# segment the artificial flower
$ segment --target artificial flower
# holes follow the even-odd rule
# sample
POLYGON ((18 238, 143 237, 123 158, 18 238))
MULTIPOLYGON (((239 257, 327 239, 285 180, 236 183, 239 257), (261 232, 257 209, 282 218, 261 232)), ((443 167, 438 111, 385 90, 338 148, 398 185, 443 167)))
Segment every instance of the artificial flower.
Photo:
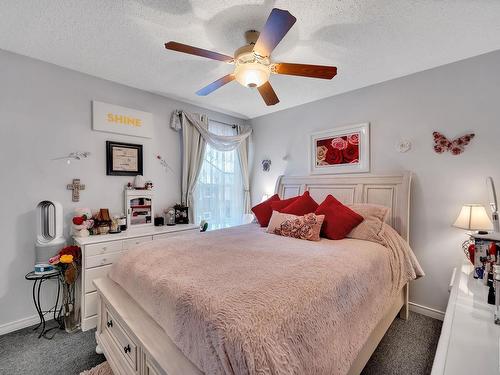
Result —
POLYGON ((58 253, 57 255, 56 255, 52 257, 48 260, 49 264, 54 265, 58 264, 60 261, 60 257, 58 253))
POLYGON ((73 224, 78 225, 82 225, 84 222, 85 221, 83 217, 81 216, 76 216, 75 218, 74 216, 72 220, 73 224))
POLYGON ((74 260, 74 261, 78 262, 80 260, 81 256, 81 251, 80 247, 76 246, 67 246, 65 247, 59 251, 59 255, 72 255, 74 260))
POLYGON ((64 264, 68 264, 73 262, 73 255, 65 254, 63 255, 61 255, 59 261, 64 264))

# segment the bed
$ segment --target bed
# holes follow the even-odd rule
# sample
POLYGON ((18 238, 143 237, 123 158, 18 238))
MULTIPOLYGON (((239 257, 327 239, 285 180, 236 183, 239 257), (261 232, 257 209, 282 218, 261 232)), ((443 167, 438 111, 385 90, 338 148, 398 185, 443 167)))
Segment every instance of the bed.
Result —
MULTIPOLYGON (((115 374, 138 374, 267 373, 310 373, 359 374, 395 317, 408 318, 408 284, 390 282, 395 267, 387 249, 379 244, 361 240, 321 241, 314 243, 269 234, 254 224, 202 234, 193 233, 146 245, 131 252, 113 267, 110 277, 95 281, 99 299, 97 338, 98 349, 103 351, 115 374)), ((300 194, 307 189, 316 201, 321 201, 330 193, 345 203, 377 203, 391 208, 387 222, 406 240, 409 235, 409 205, 411 173, 383 176, 372 175, 280 177, 275 190, 283 198, 300 194)))

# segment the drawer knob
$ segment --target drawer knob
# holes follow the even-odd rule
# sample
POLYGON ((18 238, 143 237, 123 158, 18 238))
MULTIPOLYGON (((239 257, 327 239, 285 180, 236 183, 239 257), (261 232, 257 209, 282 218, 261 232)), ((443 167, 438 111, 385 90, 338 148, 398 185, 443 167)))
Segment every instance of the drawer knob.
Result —
POLYGON ((113 327, 113 323, 112 320, 109 320, 107 323, 107 327, 113 327))
POLYGON ((124 352, 127 353, 131 352, 131 349, 129 344, 126 344, 128 345, 124 347, 124 352))
POLYGON ((108 260, 105 258, 104 258, 102 259, 102 263, 104 263, 108 260))

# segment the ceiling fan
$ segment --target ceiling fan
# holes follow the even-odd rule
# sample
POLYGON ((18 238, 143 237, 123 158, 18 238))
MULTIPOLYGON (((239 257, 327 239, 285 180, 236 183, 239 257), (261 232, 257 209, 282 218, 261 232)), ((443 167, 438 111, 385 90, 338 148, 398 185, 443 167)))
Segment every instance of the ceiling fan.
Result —
POLYGON ((215 52, 172 41, 165 44, 165 48, 176 51, 190 54, 224 62, 235 65, 234 72, 220 78, 196 92, 197 95, 205 96, 235 79, 243 86, 252 88, 256 87, 267 106, 278 104, 279 100, 269 81, 270 74, 281 74, 326 79, 332 79, 337 73, 337 67, 328 66, 288 63, 273 63, 271 59, 271 53, 295 23, 297 19, 286 10, 274 8, 271 12, 261 33, 254 30, 246 31, 245 36, 248 44, 236 50, 233 57, 215 52))

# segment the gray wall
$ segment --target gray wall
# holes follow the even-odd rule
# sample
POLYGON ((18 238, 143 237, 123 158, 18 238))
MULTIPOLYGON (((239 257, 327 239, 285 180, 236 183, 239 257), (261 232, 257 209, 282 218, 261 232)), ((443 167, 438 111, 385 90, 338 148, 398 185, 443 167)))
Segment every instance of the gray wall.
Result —
POLYGON ((113 212, 123 212, 123 187, 131 179, 127 177, 106 176, 105 141, 112 140, 144 144, 144 176, 154 181, 158 208, 163 209, 180 200, 180 135, 169 128, 168 124, 172 110, 179 109, 207 113, 210 118, 227 122, 245 123, 244 121, 166 98, 0 50, 0 190, 1 194, 0 229, 2 243, 0 247, 0 332, 10 323, 32 317, 35 313, 31 298, 31 284, 24 280, 24 275, 33 268, 34 258, 35 224, 34 209, 38 202, 46 199, 57 200, 64 206, 65 222, 67 227, 75 207, 108 208, 113 212), (146 111, 154 113, 154 139, 146 139, 91 131, 91 103, 93 99, 146 111), (79 178, 87 185, 79 203, 71 203, 71 192, 66 190, 66 185, 74 178, 79 178), (90 159, 68 165, 63 161, 50 160, 76 150, 92 152, 90 159), (173 168, 174 172, 166 171, 154 157, 159 152, 173 168))
POLYGON ((447 288, 452 270, 462 259, 461 243, 465 238, 465 232, 451 227, 463 203, 477 202, 486 204, 487 196, 485 178, 491 174, 500 187, 500 116, 500 51, 491 53, 358 90, 253 119, 255 152, 252 180, 252 197, 254 203, 260 201, 263 193, 273 192, 275 180, 280 174, 295 175, 308 174, 308 133, 315 131, 364 122, 371 122, 371 172, 379 173, 409 170, 415 173, 411 203, 411 244, 428 276, 411 284, 410 300, 418 304, 444 311, 448 296, 447 288), (449 137, 457 137, 468 131, 476 132, 476 137, 461 156, 453 156, 449 153, 439 155, 434 152, 432 134, 437 129, 449 137), (397 152, 394 145, 402 138, 410 139, 413 144, 412 150, 404 154, 397 152), (260 162, 266 158, 272 159, 271 171, 267 173, 261 171, 260 162))

